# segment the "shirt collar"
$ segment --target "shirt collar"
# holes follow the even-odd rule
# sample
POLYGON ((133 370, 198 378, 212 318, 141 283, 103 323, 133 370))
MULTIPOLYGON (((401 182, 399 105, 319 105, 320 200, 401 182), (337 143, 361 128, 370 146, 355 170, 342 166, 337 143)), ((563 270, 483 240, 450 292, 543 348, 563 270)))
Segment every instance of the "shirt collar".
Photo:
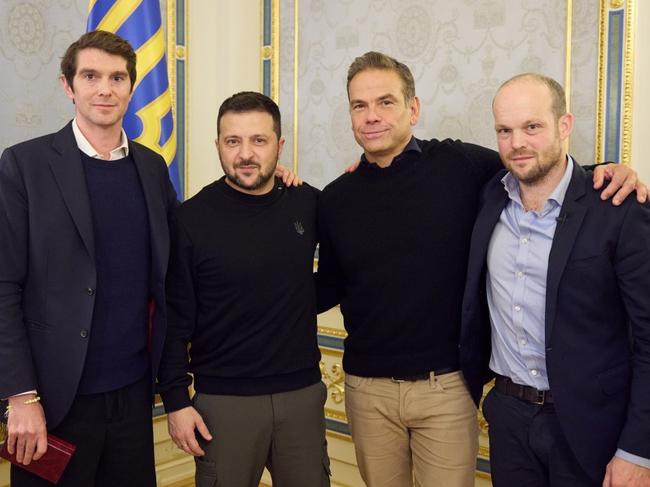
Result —
MULTIPOLYGON (((72 122, 72 129, 78 148, 84 153, 90 157, 98 159, 103 159, 83 134, 77 124, 76 118, 74 118, 72 122)), ((129 155, 128 139, 123 128, 121 131, 121 142, 119 146, 109 152, 109 160, 114 160, 121 159, 129 155)))
MULTIPOLYGON (((562 206, 569 185, 571 180, 574 162, 571 156, 567 155, 567 166, 561 180, 548 197, 547 201, 553 201, 558 206, 562 206)), ((508 171, 501 180, 510 199, 521 204, 518 180, 508 171)))
MULTIPOLYGON (((408 143, 400 154, 395 157, 392 162, 391 165, 402 160, 404 156, 407 152, 414 151, 420 153, 422 152, 422 150, 418 143, 416 137, 412 136, 408 143)), ((360 159, 362 165, 372 167, 380 167, 375 163, 368 161, 364 152, 360 159)))

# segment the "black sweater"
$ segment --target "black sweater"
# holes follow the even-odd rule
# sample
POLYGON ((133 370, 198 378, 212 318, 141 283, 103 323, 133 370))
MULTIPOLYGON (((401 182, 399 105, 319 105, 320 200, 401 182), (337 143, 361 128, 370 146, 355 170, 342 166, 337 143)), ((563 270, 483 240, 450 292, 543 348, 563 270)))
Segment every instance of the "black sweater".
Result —
POLYGON ((318 191, 307 185, 297 188, 284 188, 279 181, 270 193, 260 196, 247 195, 228 186, 223 177, 187 201, 174 212, 170 226, 172 245, 167 281, 168 331, 159 374, 159 389, 168 412, 190 405, 187 387, 191 381, 188 371, 193 373, 195 389, 199 392, 214 394, 245 395, 269 394, 293 390, 313 384, 320 379, 318 363, 320 358, 316 335, 316 311, 313 272, 313 257, 316 244, 316 218, 318 191), (187 343, 190 347, 188 364, 187 343))
POLYGON ((470 238, 481 188, 502 166, 497 153, 479 146, 448 140, 417 141, 423 152, 408 151, 386 169, 363 163, 356 172, 341 176, 323 190, 319 207, 319 238, 318 304, 320 313, 340 301, 348 336, 345 341, 344 369, 351 374, 372 377, 385 377, 415 374, 458 365, 458 350, 462 302, 470 238))

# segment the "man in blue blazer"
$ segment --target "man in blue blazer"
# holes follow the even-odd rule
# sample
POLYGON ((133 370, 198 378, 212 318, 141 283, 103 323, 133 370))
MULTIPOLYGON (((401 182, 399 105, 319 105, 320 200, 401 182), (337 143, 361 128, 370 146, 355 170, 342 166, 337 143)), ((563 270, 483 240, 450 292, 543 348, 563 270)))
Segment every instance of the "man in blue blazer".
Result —
POLYGON ((504 82, 492 102, 500 156, 507 169, 486 185, 472 236, 463 313, 460 356, 463 372, 474 399, 478 401, 484 383, 496 374, 495 386, 482 404, 489 425, 492 477, 495 486, 650 486, 650 207, 628 199, 619 208, 601 200, 589 174, 566 153, 564 144, 573 127, 573 115, 567 113, 563 89, 556 81, 537 74, 523 74, 504 82))
MULTIPOLYGON (((8 399, 8 448, 23 465, 38 461, 47 450, 46 430, 75 444, 78 448, 60 482, 64 486, 154 486, 155 480, 151 412, 153 386, 166 330, 164 285, 169 245, 167 214, 177 201, 164 160, 150 149, 127 139, 121 125, 136 79, 135 54, 129 43, 112 33, 96 31, 85 34, 69 47, 61 63, 63 88, 75 106, 75 118, 60 131, 5 149, 0 161, 0 398, 8 399)), ((51 485, 20 468, 12 468, 11 480, 14 487, 51 485)))

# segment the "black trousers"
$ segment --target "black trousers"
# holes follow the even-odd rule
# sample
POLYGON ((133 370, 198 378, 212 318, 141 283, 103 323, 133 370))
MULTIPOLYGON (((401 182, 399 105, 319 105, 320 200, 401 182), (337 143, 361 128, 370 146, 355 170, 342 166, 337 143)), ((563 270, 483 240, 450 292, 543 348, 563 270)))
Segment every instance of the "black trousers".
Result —
POLYGON ((483 414, 489 425, 491 474, 494 487, 602 487, 602 478, 597 482, 582 469, 574 455, 563 433, 553 405, 534 405, 492 389, 485 398, 483 405, 483 414))
MULTIPOLYGON (((64 487, 156 487, 154 462, 151 396, 149 373, 142 380, 118 390, 106 393, 77 396, 69 413, 60 425, 50 432, 76 445, 77 449, 66 469, 58 485, 64 487)), ((10 473, 12 487, 50 487, 54 485, 13 465, 10 473)))

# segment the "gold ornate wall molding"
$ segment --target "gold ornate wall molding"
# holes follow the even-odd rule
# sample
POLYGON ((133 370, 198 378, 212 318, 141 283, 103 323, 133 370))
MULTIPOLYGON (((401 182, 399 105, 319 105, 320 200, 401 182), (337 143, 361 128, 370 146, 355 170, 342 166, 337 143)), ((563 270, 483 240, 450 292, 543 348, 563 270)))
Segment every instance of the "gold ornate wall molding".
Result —
POLYGON ((280 11, 279 0, 261 0, 261 44, 261 74, 260 78, 262 83, 261 89, 262 93, 272 98, 275 102, 279 104, 279 67, 280 45, 279 27, 280 11))
POLYGON ((176 145, 178 166, 181 172, 183 195, 188 195, 188 176, 189 170, 188 159, 188 142, 187 137, 189 117, 186 116, 189 111, 187 95, 188 80, 187 69, 187 18, 186 0, 167 0, 165 5, 166 21, 166 56, 169 80, 169 86, 172 102, 172 110, 174 122, 176 126, 176 133, 177 141, 176 145))
POLYGON ((609 160, 629 164, 631 155, 634 57, 635 0, 600 0, 597 99, 597 118, 595 140, 597 161, 609 160))

